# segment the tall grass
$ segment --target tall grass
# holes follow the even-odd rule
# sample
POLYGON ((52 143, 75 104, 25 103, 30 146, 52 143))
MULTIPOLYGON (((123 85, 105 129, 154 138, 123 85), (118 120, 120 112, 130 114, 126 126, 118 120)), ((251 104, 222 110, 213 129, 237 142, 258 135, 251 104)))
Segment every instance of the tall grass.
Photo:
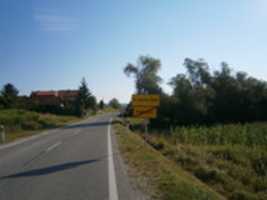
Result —
POLYGON ((176 162, 178 166, 191 173, 196 177, 207 184, 228 199, 235 200, 257 199, 262 200, 267 199, 267 123, 262 122, 258 123, 234 124, 217 125, 209 127, 205 126, 177 127, 168 134, 157 133, 149 135, 149 137, 144 136, 149 144, 168 158, 176 162))
POLYGON ((180 143, 198 145, 203 145, 207 144, 212 145, 234 145, 257 146, 267 146, 267 123, 260 122, 262 123, 233 124, 223 125, 219 125, 208 127, 200 126, 202 127, 178 127, 173 130, 172 134, 180 143))
POLYGON ((57 127, 62 125, 65 123, 76 119, 76 117, 66 116, 60 116, 49 114, 39 114, 39 113, 22 110, 12 109, 8 109, 6 110, 0 110, 0 124, 4 125, 7 132, 10 132, 22 130, 35 130, 49 128, 57 127))

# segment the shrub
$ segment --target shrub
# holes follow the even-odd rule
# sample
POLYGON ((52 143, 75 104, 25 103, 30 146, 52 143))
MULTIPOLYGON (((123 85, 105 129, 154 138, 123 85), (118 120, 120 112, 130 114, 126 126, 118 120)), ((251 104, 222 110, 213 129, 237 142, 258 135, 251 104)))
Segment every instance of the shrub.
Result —
POLYGON ((243 191, 239 191, 235 192, 231 195, 230 200, 258 200, 257 196, 253 194, 243 191))
POLYGON ((74 117, 66 116, 60 116, 43 114, 39 114, 39 113, 22 110, 10 109, 6 110, 1 110, 0 113, 0 124, 4 125, 7 132, 11 132, 19 130, 36 130, 46 128, 51 128, 59 126, 73 119, 74 119, 74 117))
POLYGON ((41 128, 41 126, 38 122, 34 121, 24 121, 21 126, 22 129, 27 130, 37 130, 41 128))

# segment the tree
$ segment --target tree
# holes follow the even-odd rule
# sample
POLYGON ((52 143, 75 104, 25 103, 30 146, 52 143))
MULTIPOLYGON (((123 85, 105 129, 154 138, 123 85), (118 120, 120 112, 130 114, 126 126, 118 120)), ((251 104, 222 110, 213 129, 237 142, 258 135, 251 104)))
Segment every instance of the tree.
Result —
POLYGON ((110 100, 109 105, 111 107, 115 109, 117 109, 121 108, 121 106, 119 102, 116 98, 114 98, 110 100))
POLYGON ((135 77, 136 90, 138 94, 161 94, 162 90, 159 85, 160 84, 162 79, 157 75, 159 70, 160 70, 161 65, 160 60, 153 58, 149 56, 140 56, 137 62, 137 66, 130 63, 124 68, 124 72, 128 77, 132 75, 135 77))
POLYGON ((81 116, 85 115, 88 110, 96 111, 96 99, 91 93, 87 85, 85 78, 83 78, 81 82, 81 84, 79 88, 79 95, 77 101, 77 111, 80 116, 81 116))
POLYGON ((203 59, 195 60, 187 58, 184 63, 187 70, 187 74, 179 74, 171 80, 170 84, 173 88, 173 92, 172 96, 175 100, 175 108, 174 108, 176 123, 188 124, 232 122, 262 121, 267 119, 265 114, 267 111, 267 83, 263 81, 250 77, 245 72, 240 72, 234 73, 226 62, 221 62, 221 69, 211 73, 209 70, 209 66, 203 59))
POLYGON ((99 107, 102 111, 104 109, 105 105, 104 101, 102 100, 101 99, 99 103, 99 107))
MULTIPOLYGON (((267 82, 249 76, 243 72, 235 73, 226 62, 221 62, 221 69, 214 71, 209 71, 210 65, 203 59, 194 60, 186 57, 183 65, 188 72, 174 76, 169 83, 173 87, 172 95, 164 94, 160 87, 161 78, 157 75, 160 68, 160 61, 151 57, 145 56, 141 56, 136 65, 128 64, 124 69, 124 73, 128 76, 134 76, 136 85, 136 92, 139 94, 160 94, 160 105, 158 109, 158 114, 157 119, 150 120, 154 126, 159 126, 163 128, 174 126, 179 124, 183 125, 221 123, 243 122, 256 121, 267 121, 267 82)), ((130 114, 132 110, 131 104, 128 105, 127 114, 130 114)))
POLYGON ((17 88, 13 85, 10 83, 8 83, 4 85, 1 93, 2 95, 2 100, 1 100, 3 103, 5 108, 11 108, 16 106, 16 103, 19 92, 17 88))
POLYGON ((16 104, 16 108, 20 109, 24 109, 29 110, 33 109, 33 102, 31 98, 25 95, 21 96, 18 96, 17 99, 16 104))
POLYGON ((5 104, 3 96, 0 94, 0 109, 3 109, 5 106, 5 104))

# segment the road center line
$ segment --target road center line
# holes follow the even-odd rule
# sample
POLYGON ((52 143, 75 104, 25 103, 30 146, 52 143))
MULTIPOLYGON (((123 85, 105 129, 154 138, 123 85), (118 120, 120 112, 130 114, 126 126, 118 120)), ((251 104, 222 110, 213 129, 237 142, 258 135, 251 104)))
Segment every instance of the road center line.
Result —
POLYGON ((80 135, 81 130, 76 130, 75 132, 70 134, 71 135, 66 136, 66 138, 70 138, 78 135, 79 133, 80 135))
POLYGON ((54 149, 63 143, 61 142, 57 142, 57 143, 51 146, 46 149, 46 153, 54 149))
POLYGON ((118 200, 118 194, 117 189, 116 178, 114 166, 113 152, 112 149, 111 132, 111 127, 112 117, 109 122, 107 134, 108 138, 108 157, 108 171, 109 189, 109 200, 118 200))
POLYGON ((81 132, 80 128, 79 130, 76 130, 73 134, 72 136, 75 136, 81 133, 81 132))

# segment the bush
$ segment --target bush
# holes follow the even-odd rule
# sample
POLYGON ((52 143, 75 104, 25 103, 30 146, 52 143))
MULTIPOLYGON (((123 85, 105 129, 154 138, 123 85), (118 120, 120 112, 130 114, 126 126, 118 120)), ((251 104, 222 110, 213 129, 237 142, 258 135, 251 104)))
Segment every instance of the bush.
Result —
POLYGON ((215 169, 210 169, 206 167, 204 168, 205 167, 200 167, 198 168, 194 171, 194 175, 201 180, 205 182, 221 182, 223 183, 224 181, 222 177, 223 177, 222 171, 221 173, 219 170, 215 169))
POLYGON ((47 128, 51 128, 59 126, 71 120, 75 119, 75 117, 65 116, 58 116, 50 114, 51 115, 43 114, 39 114, 39 113, 22 110, 10 109, 6 110, 1 110, 0 113, 0 124, 4 125, 7 132, 11 132, 19 130, 35 130, 47 128))
MULTIPOLYGON (((203 130, 208 129, 208 127, 203 128, 199 127, 195 128, 190 128, 182 127, 183 139, 174 132, 174 134, 150 134, 147 142, 155 149, 161 152, 166 157, 174 161, 178 166, 191 173, 200 180, 204 182, 215 190, 229 199, 254 199, 265 200, 267 193, 267 173, 266 163, 267 153, 265 145, 257 145, 256 141, 253 146, 249 146, 245 143, 241 142, 241 144, 226 144, 222 145, 214 144, 207 144, 205 143, 207 135, 201 135, 203 130), (200 129, 200 133, 196 131, 200 129), (196 138, 200 138, 198 142, 196 138)), ((226 137, 224 134, 225 141, 231 141, 228 138, 229 133, 226 137)), ((232 124, 229 131, 234 131, 232 124)), ((256 124, 249 124, 250 127, 256 126, 256 124)), ((237 128, 243 125, 237 124, 237 128)), ((224 128, 226 133, 226 125, 224 128)))
POLYGON ((267 176, 267 154, 266 152, 264 156, 264 154, 257 155, 259 156, 255 158, 255 156, 252 160, 252 165, 256 173, 260 176, 267 176))
POLYGON ((24 130, 37 130, 43 127, 37 122, 35 121, 25 121, 23 122, 22 123, 21 128, 24 130))
POLYGON ((235 192, 231 195, 230 200, 257 200, 260 198, 257 198, 257 196, 247 192, 243 191, 239 191, 235 192))

